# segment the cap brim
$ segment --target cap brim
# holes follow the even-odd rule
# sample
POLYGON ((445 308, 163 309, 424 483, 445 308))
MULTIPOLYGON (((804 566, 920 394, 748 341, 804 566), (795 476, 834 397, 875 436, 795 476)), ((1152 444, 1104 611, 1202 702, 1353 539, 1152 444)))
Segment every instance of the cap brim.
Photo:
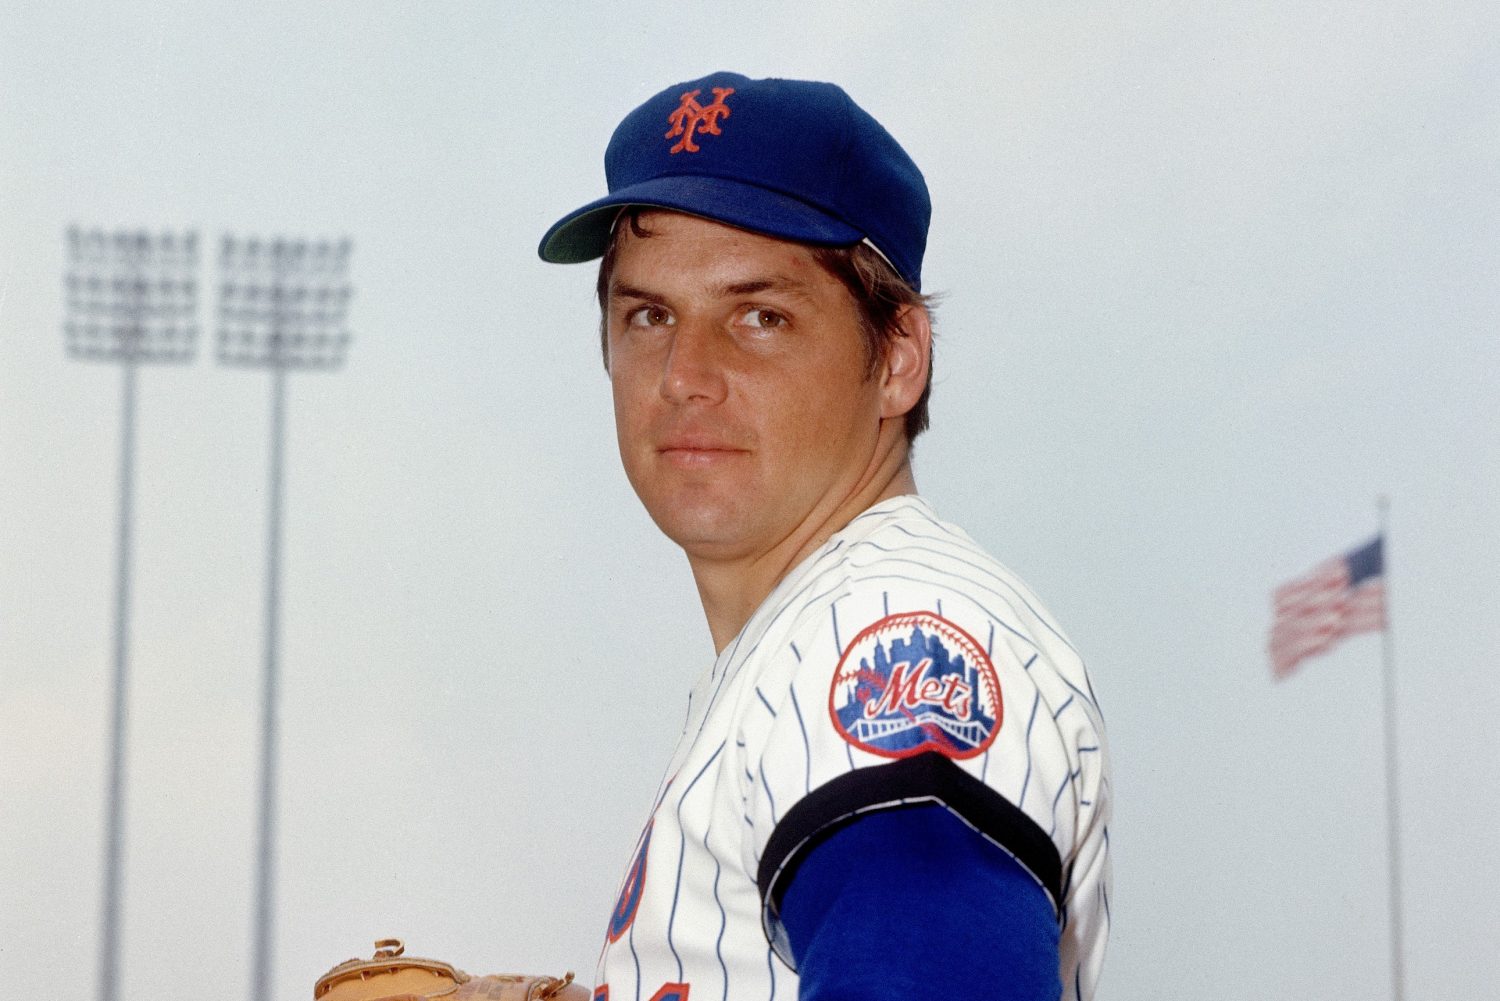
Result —
POLYGON ((623 206, 642 206, 683 212, 782 239, 832 246, 847 246, 860 242, 866 234, 818 208, 785 195, 736 180, 696 175, 657 177, 618 190, 567 215, 551 227, 541 240, 538 251, 543 260, 553 263, 579 263, 601 257, 607 248, 615 218, 623 206))

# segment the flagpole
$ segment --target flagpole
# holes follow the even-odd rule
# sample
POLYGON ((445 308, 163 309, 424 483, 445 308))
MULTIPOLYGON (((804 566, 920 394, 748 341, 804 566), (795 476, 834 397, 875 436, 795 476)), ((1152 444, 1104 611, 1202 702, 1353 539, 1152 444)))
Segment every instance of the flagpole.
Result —
POLYGON ((1400 854, 1400 831, 1397 768, 1395 698, 1395 669, 1389 607, 1390 574, 1387 543, 1389 498, 1381 494, 1378 499, 1383 585, 1386 589, 1382 619, 1385 760, 1386 770, 1389 898, 1392 993, 1393 1001, 1404 1001, 1405 996, 1400 854))

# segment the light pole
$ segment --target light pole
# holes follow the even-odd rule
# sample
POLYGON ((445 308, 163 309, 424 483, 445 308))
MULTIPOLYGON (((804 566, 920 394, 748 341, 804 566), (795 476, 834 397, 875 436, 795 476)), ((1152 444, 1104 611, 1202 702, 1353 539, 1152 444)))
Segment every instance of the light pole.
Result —
POLYGON ((114 619, 113 687, 107 797, 98 998, 114 1001, 118 990, 121 898, 130 597, 129 593, 135 423, 136 368, 142 363, 186 363, 193 359, 197 336, 197 236, 190 232, 182 235, 119 231, 111 234, 72 227, 67 231, 68 269, 64 279, 68 317, 64 325, 68 354, 75 359, 119 363, 122 370, 119 512, 114 619))
POLYGON ((332 370, 341 366, 351 336, 343 327, 351 292, 347 279, 351 241, 309 243, 282 239, 267 241, 224 238, 221 249, 219 362, 231 366, 270 369, 272 376, 271 429, 264 627, 264 672, 256 893, 250 1001, 269 1001, 273 940, 276 784, 277 767, 279 590, 286 376, 289 370, 332 370))

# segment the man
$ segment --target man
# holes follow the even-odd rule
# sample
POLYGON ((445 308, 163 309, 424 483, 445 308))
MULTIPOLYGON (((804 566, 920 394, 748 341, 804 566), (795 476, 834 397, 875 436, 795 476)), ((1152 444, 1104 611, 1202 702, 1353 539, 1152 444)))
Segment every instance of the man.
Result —
POLYGON ((653 520, 686 551, 718 655, 690 693, 687 722, 622 886, 597 974, 596 1000, 643 1001, 952 997, 996 1000, 1093 996, 1108 926, 1108 782, 1101 720, 1082 661, 1027 588, 916 495, 910 442, 927 424, 932 332, 919 281, 931 207, 921 172, 888 133, 835 85, 716 74, 666 89, 625 117, 605 153, 609 194, 561 219, 541 241, 541 257, 561 263, 598 259, 603 341, 624 470, 653 520))

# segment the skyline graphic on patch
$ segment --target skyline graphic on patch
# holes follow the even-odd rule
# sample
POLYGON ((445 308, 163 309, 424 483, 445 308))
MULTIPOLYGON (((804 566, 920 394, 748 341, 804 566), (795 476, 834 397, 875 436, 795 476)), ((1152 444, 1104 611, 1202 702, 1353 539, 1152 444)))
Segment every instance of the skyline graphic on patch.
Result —
POLYGON ((972 758, 987 749, 1002 726, 1003 708, 998 675, 981 645, 959 627, 930 611, 891 615, 862 630, 843 652, 830 690, 829 713, 836 730, 851 745, 882 757, 903 758, 932 750, 954 759, 972 758))

